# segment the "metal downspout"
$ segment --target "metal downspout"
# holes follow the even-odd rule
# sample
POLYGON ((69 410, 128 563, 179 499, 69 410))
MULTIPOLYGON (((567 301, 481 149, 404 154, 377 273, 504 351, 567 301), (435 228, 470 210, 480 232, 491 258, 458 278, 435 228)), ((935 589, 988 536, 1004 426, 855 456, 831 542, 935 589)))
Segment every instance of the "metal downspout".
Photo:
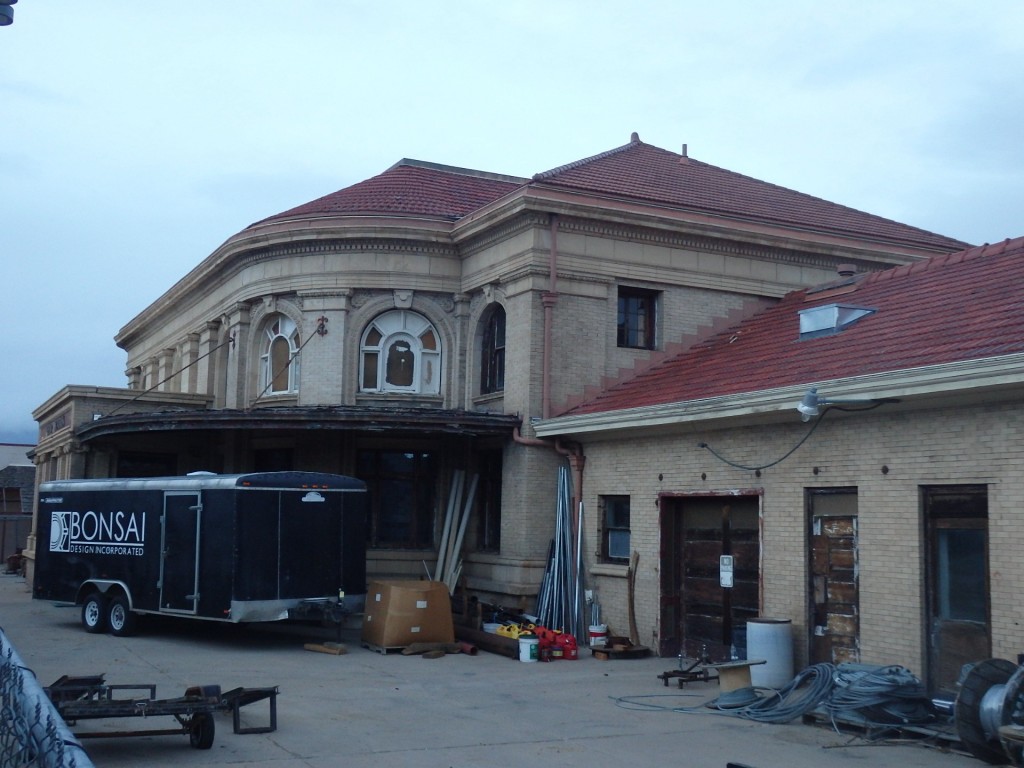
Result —
POLYGON ((553 310, 558 300, 557 281, 557 241, 558 219, 557 214, 551 214, 550 219, 549 281, 548 291, 542 293, 542 301, 544 312, 542 378, 542 419, 550 418, 551 404, 551 376, 553 324, 553 310))

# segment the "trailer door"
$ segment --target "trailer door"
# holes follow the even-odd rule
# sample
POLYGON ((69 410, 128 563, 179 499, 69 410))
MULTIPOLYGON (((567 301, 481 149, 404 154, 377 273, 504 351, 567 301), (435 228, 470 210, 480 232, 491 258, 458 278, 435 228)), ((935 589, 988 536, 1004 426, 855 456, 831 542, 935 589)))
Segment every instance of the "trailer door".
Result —
POLYGON ((162 519, 162 531, 160 591, 160 606, 163 611, 193 614, 197 613, 200 524, 201 505, 199 492, 166 492, 164 496, 164 507, 162 519))

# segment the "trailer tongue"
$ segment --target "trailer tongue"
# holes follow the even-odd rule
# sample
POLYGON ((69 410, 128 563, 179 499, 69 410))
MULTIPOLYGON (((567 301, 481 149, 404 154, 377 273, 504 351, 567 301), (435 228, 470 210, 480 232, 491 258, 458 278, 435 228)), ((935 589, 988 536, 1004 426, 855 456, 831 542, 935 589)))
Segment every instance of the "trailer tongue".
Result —
POLYGON ((44 690, 63 720, 70 726, 76 726, 79 720, 149 718, 159 716, 171 716, 178 722, 178 727, 121 730, 77 731, 73 734, 80 739, 184 734, 189 736, 190 745, 198 749, 209 749, 213 744, 215 732, 214 712, 232 712, 234 732, 238 734, 273 732, 277 726, 276 703, 278 688, 237 688, 222 694, 218 685, 189 687, 180 698, 156 699, 155 685, 105 684, 103 675, 77 677, 63 676, 44 690), (240 708, 267 699, 269 706, 269 720, 266 726, 242 727, 240 723, 240 708), (124 691, 148 691, 148 696, 122 697, 124 691))

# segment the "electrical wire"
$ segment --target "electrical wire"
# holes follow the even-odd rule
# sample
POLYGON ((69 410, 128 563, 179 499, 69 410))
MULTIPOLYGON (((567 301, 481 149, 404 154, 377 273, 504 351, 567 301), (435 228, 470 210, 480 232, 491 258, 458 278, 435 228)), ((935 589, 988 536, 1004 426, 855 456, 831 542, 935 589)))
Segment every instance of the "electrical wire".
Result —
POLYGON ((775 466, 788 458, 800 448, 813 433, 830 410, 835 410, 847 412, 854 412, 869 411, 889 403, 900 402, 896 399, 889 398, 875 400, 863 407, 846 407, 834 404, 826 405, 808 431, 797 443, 797 444, 780 458, 765 464, 754 466, 748 466, 731 461, 717 452, 705 442, 699 443, 697 447, 706 449, 721 461, 735 468, 748 471, 757 471, 775 466))
POLYGON ((930 719, 925 688, 919 679, 903 666, 875 667, 849 663, 840 664, 820 663, 803 669, 789 684, 781 688, 747 687, 725 692, 716 698, 693 707, 659 705, 653 700, 686 694, 665 694, 654 696, 612 697, 618 706, 633 710, 664 711, 728 715, 765 723, 785 723, 818 710, 829 714, 834 728, 839 733, 837 719, 890 727, 899 723, 922 722, 921 717, 930 719), (887 722, 876 722, 878 714, 891 719, 887 722))
POLYGON ((762 698, 758 701, 736 710, 738 716, 764 723, 786 723, 811 712, 826 700, 833 690, 835 665, 820 662, 801 671, 789 684, 775 691, 775 695, 762 698))
POLYGON ((254 403, 260 400, 273 385, 277 378, 287 370, 309 342, 317 336, 322 336, 326 334, 326 319, 322 317, 318 321, 317 328, 309 336, 289 358, 279 370, 273 371, 266 386, 257 396, 253 401, 254 403))
POLYGON ((748 466, 734 462, 723 456, 716 451, 704 442, 698 443, 698 448, 704 448, 721 461, 735 468, 750 471, 757 471, 775 466, 791 456, 794 453, 806 442, 818 427, 831 407, 826 407, 818 417, 804 436, 797 442, 795 446, 782 456, 774 461, 765 464, 754 466, 748 466))
POLYGON ((113 415, 123 408, 156 389, 165 383, 226 345, 233 344, 234 340, 234 336, 229 336, 222 342, 205 353, 181 368, 173 372, 149 388, 141 392, 132 398, 119 405, 104 416, 105 419, 113 415))
POLYGON ((928 703, 927 691, 921 680, 904 667, 896 665, 882 666, 871 666, 849 663, 839 665, 835 674, 836 686, 825 707, 835 725, 836 719, 861 719, 872 725, 885 725, 927 722, 934 718, 928 703))

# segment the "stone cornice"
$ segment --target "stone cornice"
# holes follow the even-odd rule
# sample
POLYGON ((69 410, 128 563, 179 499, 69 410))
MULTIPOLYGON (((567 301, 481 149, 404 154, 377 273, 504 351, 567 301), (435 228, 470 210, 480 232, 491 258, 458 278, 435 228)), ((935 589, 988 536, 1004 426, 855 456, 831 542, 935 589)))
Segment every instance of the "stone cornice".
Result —
MULTIPOLYGON (((799 266, 807 266, 825 270, 833 270, 837 256, 826 256, 821 251, 795 249, 743 241, 726 237, 717 237, 689 232, 672 231, 644 226, 565 216, 559 218, 559 230, 642 244, 647 244, 682 250, 689 250, 799 266)), ((851 256, 848 261, 858 267, 858 271, 871 271, 881 268, 877 261, 860 261, 851 256)))
POLYGON ((513 216, 495 226, 466 238, 458 243, 459 253, 463 258, 474 255, 525 231, 537 228, 545 228, 549 226, 550 217, 545 213, 534 211, 526 211, 513 216))
POLYGON ((421 254, 455 258, 457 254, 454 245, 420 240, 407 240, 396 238, 383 238, 361 237, 353 239, 341 239, 337 238, 300 241, 270 245, 245 251, 239 254, 233 262, 244 265, 273 258, 284 258, 335 253, 370 252, 390 252, 416 255, 421 254))

